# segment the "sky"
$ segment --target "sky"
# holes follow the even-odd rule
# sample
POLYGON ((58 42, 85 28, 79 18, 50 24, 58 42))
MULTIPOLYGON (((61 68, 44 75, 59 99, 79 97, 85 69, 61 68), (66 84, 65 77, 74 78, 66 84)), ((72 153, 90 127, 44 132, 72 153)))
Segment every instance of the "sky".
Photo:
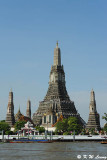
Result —
POLYGON ((37 110, 40 101, 42 101, 47 92, 50 72, 53 61, 54 48, 56 47, 56 41, 58 40, 61 51, 61 60, 64 67, 66 82, 67 91, 72 101, 74 101, 76 108, 83 119, 87 122, 88 120, 89 113, 90 93, 92 88, 95 91, 97 110, 100 115, 101 125, 103 126, 105 122, 102 117, 106 111, 107 114, 107 69, 107 5, 107 0, 53 0, 55 1, 49 0, 22 0, 0 0, 0 120, 5 119, 7 110, 8 97, 11 87, 14 94, 14 109, 16 114, 20 105, 21 112, 25 115, 26 114, 27 100, 30 99, 32 106, 32 115, 37 110))

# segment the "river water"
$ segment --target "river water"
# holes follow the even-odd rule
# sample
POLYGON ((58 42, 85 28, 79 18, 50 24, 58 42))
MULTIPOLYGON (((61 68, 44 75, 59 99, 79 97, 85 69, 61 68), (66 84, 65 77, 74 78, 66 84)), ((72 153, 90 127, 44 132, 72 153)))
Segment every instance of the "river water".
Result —
POLYGON ((103 159, 107 159, 107 144, 100 144, 100 142, 55 142, 51 143, 19 143, 21 144, 15 143, 6 143, 0 144, 0 160, 76 160, 81 159, 79 160, 90 159, 98 159, 102 160, 103 159))

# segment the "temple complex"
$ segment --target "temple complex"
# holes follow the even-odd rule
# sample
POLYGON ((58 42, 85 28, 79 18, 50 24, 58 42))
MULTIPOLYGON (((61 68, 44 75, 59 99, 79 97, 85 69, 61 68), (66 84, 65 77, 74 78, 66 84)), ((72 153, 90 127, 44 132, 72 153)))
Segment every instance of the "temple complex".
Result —
POLYGON ((13 93, 11 90, 9 93, 9 97, 8 104, 7 108, 6 121, 12 128, 16 121, 24 121, 28 122, 28 121, 35 126, 35 125, 39 125, 44 127, 46 129, 51 131, 51 130, 55 131, 55 126, 58 122, 64 118, 67 118, 71 116, 73 117, 77 117, 79 121, 80 124, 87 129, 95 128, 96 130, 100 130, 100 121, 99 114, 97 113, 95 97, 95 94, 92 88, 90 99, 89 111, 89 117, 87 125, 86 124, 84 120, 82 119, 80 115, 77 111, 74 103, 70 98, 67 92, 66 87, 65 74, 63 65, 61 63, 61 52, 59 47, 58 46, 58 41, 54 50, 54 59, 53 64, 51 67, 51 69, 49 79, 49 86, 46 95, 43 100, 39 104, 39 106, 37 110, 33 115, 33 121, 31 118, 31 101, 29 100, 27 101, 26 116, 23 115, 20 110, 20 106, 17 113, 14 118, 14 108, 13 97, 13 93))
POLYGON ((33 122, 37 125, 41 125, 45 127, 45 129, 48 123, 48 126, 52 127, 53 123, 54 125, 60 117, 61 116, 63 116, 63 118, 67 118, 70 116, 72 116, 77 117, 82 125, 85 125, 85 123, 83 119, 80 116, 76 109, 73 101, 71 101, 67 92, 66 87, 64 68, 62 64, 61 66, 61 52, 59 47, 58 46, 58 41, 54 50, 54 62, 51 68, 49 80, 49 85, 47 93, 42 102, 40 102, 39 106, 36 112, 36 113, 33 114, 33 122))
POLYGON ((9 97, 7 109, 6 120, 7 123, 12 127, 13 126, 15 122, 14 113, 14 108, 13 97, 13 93, 11 90, 9 93, 9 97))
POLYGON ((97 112, 96 105, 95 94, 93 90, 94 89, 92 89, 90 97, 90 101, 89 110, 90 111, 89 116, 88 122, 86 126, 87 129, 91 128, 95 128, 96 130, 100 130, 100 121, 99 114, 97 112))

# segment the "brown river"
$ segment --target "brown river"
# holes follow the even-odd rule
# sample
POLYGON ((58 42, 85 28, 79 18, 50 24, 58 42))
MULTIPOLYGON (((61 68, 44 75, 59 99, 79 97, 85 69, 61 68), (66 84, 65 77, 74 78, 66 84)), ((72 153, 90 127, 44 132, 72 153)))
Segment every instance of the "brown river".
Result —
POLYGON ((54 142, 52 143, 20 143, 22 144, 14 143, 1 143, 0 146, 0 160, 78 160, 78 159, 82 160, 87 159, 91 159, 95 160, 97 159, 102 160, 107 159, 107 144, 100 144, 100 142, 54 142))

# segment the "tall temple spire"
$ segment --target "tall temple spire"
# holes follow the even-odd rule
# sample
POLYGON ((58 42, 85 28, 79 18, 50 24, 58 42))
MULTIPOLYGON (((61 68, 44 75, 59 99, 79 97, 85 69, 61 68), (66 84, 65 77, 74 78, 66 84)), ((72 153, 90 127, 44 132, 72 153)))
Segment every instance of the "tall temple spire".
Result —
POLYGON ((92 88, 90 96, 90 108, 89 106, 90 112, 97 112, 96 109, 96 103, 95 98, 95 94, 92 88))
POLYGON ((14 115, 14 107, 13 98, 13 94, 12 89, 9 93, 9 97, 7 109, 6 122, 11 126, 13 126, 15 122, 14 115))
POLYGON ((86 126, 86 128, 94 128, 98 130, 100 129, 100 121, 99 114, 97 112, 96 106, 95 93, 92 88, 90 95, 90 99, 89 112, 89 117, 88 122, 86 126))
POLYGON ((56 47, 54 50, 54 63, 51 68, 49 79, 49 86, 45 98, 44 96, 44 100, 40 102, 39 106, 37 110, 33 115, 33 122, 37 125, 41 125, 41 123, 44 127, 47 126, 47 122, 49 121, 49 125, 51 128, 53 124, 55 124, 60 117, 61 116, 63 116, 63 118, 68 118, 69 116, 73 116, 78 117, 79 121, 82 125, 85 125, 85 123, 82 119, 79 114, 78 114, 73 101, 71 101, 66 89, 65 74, 64 69, 62 64, 61 66, 61 56, 60 49, 58 46, 58 42, 56 43, 56 47), (48 114, 47 119, 45 115, 44 119, 43 116, 46 114, 48 114))
POLYGON ((60 48, 58 46, 58 42, 57 40, 56 47, 54 50, 54 66, 61 66, 61 57, 60 48))
POLYGON ((91 93, 91 101, 95 101, 95 94, 92 88, 91 93))
POLYGON ((30 118, 31 118, 31 101, 29 100, 28 99, 27 103, 26 116, 30 118))

